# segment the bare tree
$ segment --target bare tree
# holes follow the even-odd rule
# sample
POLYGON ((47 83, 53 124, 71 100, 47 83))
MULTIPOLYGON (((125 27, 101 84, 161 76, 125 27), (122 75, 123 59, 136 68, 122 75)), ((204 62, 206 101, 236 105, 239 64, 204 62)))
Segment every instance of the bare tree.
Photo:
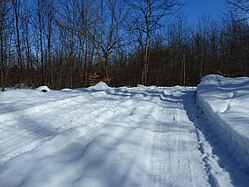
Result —
POLYGON ((179 67, 180 72, 175 75, 178 76, 179 74, 179 81, 181 85, 186 85, 186 62, 188 39, 189 38, 188 29, 186 23, 186 15, 182 14, 180 14, 176 17, 178 18, 170 24, 169 29, 169 35, 168 33, 169 39, 169 45, 172 46, 173 54, 175 61, 174 63, 176 63, 175 66, 179 67))
POLYGON ((88 31, 89 38, 93 44, 93 46, 94 46, 98 56, 104 68, 104 78, 107 83, 110 83, 111 78, 109 75, 108 67, 111 54, 115 51, 116 48, 121 46, 122 44, 122 37, 124 33, 125 32, 121 32, 122 28, 122 24, 125 17, 125 15, 123 9, 123 5, 122 1, 116 0, 108 0, 105 2, 101 1, 97 1, 99 2, 98 6, 97 19, 97 31, 96 35, 94 35, 88 31))
POLYGON ((8 5, 10 3, 6 0, 4 0, 0 2, 0 52, 1 58, 0 56, 1 72, 1 85, 3 89, 6 85, 7 79, 7 70, 8 68, 6 62, 7 61, 6 56, 6 51, 4 41, 6 41, 6 28, 7 26, 6 21, 6 17, 10 9, 8 5))
POLYGON ((37 0, 37 10, 36 8, 37 14, 37 23, 35 20, 36 27, 38 30, 39 43, 40 55, 41 71, 41 81, 43 85, 45 83, 44 66, 44 34, 45 19, 44 16, 45 0, 37 0))
POLYGON ((233 15, 237 17, 236 18, 240 20, 244 20, 249 19, 249 0, 227 0, 228 5, 230 9, 230 13, 231 11, 233 15))
POLYGON ((55 17, 54 19, 55 13, 55 9, 54 0, 49 0, 47 1, 46 12, 46 17, 47 27, 46 31, 47 45, 47 59, 49 75, 47 76, 49 77, 48 79, 51 84, 51 86, 54 86, 54 77, 53 72, 52 55, 52 50, 51 52, 52 44, 52 40, 53 28, 53 24, 55 17))
POLYGON ((18 73, 19 83, 22 83, 23 79, 23 63, 21 47, 21 43, 20 28, 21 10, 21 0, 13 0, 11 1, 14 15, 15 21, 16 40, 16 45, 17 53, 18 59, 17 57, 18 62, 19 74, 18 73))
POLYGON ((78 23, 79 23, 76 27, 76 28, 78 35, 79 42, 80 48, 80 55, 82 56, 81 61, 84 62, 84 86, 88 86, 88 78, 91 66, 92 66, 92 61, 93 55, 91 51, 93 50, 93 46, 91 45, 91 41, 89 35, 90 32, 93 35, 94 26, 95 13, 94 5, 96 4, 96 0, 87 0, 81 1, 83 0, 79 0, 77 1, 77 5, 78 23))
POLYGON ((181 6, 181 4, 176 0, 127 0, 127 2, 130 8, 136 12, 130 13, 131 17, 131 30, 134 31, 138 38, 138 41, 143 51, 144 55, 143 60, 142 83, 142 84, 146 85, 147 84, 148 74, 150 62, 149 55, 149 51, 151 43, 151 38, 152 34, 158 30, 158 28, 162 27, 163 25, 162 21, 165 21, 165 18, 169 15, 178 11, 181 6))

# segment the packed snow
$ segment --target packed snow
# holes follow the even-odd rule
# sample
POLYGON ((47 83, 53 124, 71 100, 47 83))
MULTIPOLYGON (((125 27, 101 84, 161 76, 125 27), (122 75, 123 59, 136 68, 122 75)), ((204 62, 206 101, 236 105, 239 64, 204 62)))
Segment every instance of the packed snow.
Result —
POLYGON ((221 76, 217 75, 209 75, 202 78, 202 82, 198 85, 197 94, 198 101, 203 110, 207 116, 212 122, 214 130, 227 146, 228 151, 229 151, 236 156, 241 165, 240 164, 241 169, 245 170, 249 175, 249 78, 245 77, 233 78, 225 78, 221 76))
POLYGON ((93 90, 98 90, 98 91, 110 89, 110 87, 104 82, 101 81, 94 86, 88 87, 93 90))
MULTIPOLYGON (((23 89, 0 92, 0 186, 8 187, 21 186, 69 186, 104 187, 123 187, 142 186, 146 187, 159 186, 182 186, 186 187, 203 186, 249 186, 249 175, 245 168, 241 168, 243 161, 236 158, 237 153, 230 154, 232 150, 227 153, 227 142, 211 126, 219 125, 213 118, 221 108, 207 108, 207 114, 215 114, 210 116, 206 115, 205 105, 199 101, 206 96, 212 98, 212 94, 215 89, 215 85, 205 85, 205 78, 198 88, 198 99, 200 106, 196 105, 196 87, 158 87, 154 86, 146 87, 141 85, 131 88, 126 87, 118 88, 112 88, 102 82, 93 87, 77 89, 52 90, 45 88, 49 91, 45 93, 39 89, 23 89)), ((243 88, 247 86, 243 82, 236 90, 239 95, 247 94, 248 90, 243 88)), ((246 124, 248 119, 243 118, 245 113, 240 117, 236 117, 237 122, 246 124)), ((224 101, 215 101, 217 106, 223 107, 224 101)), ((228 111, 239 106, 230 103, 230 107, 228 111)), ((231 88, 227 83, 227 91, 231 88)), ((247 133, 243 130, 242 137, 247 133)), ((241 112, 248 110, 244 107, 241 112)))
POLYGON ((41 86, 36 89, 37 90, 41 92, 49 92, 51 90, 46 86, 41 86))

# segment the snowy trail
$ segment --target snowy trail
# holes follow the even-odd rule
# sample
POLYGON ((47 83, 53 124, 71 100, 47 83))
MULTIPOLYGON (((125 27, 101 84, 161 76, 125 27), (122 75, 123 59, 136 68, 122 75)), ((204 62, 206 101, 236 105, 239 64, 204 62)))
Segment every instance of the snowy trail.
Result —
POLYGON ((186 112, 184 109, 183 97, 184 93, 177 89, 173 91, 172 95, 168 96, 171 100, 158 103, 158 108, 152 115, 156 122, 154 128, 154 134, 152 150, 152 157, 150 161, 152 181, 146 186, 210 186, 207 181, 207 176, 204 169, 201 158, 200 153, 196 148, 198 142, 193 124, 189 120, 186 112))
POLYGON ((57 135, 72 128, 79 126, 87 125, 85 129, 89 126, 95 127, 97 128, 99 124, 94 122, 101 118, 101 120, 107 118, 112 114, 110 109, 119 104, 122 100, 104 101, 94 102, 94 98, 81 95, 55 101, 46 102, 40 105, 17 110, 8 113, 0 114, 0 120, 4 125, 4 127, 0 127, 2 135, 0 139, 0 165, 12 158, 37 147, 41 144, 53 138, 57 135), (105 113, 104 117, 101 116, 105 113))
POLYGON ((218 156, 214 159, 205 156, 208 152, 212 152, 212 144, 207 141, 205 131, 199 128, 197 118, 198 109, 194 105, 194 94, 195 88, 181 87, 164 88, 150 87, 137 87, 135 88, 128 88, 108 89, 100 91, 96 90, 75 90, 53 91, 46 94, 28 93, 33 98, 28 98, 5 95, 0 95, 0 124, 0 186, 10 187, 19 186, 80 186, 103 187, 123 187, 142 186, 146 187, 183 186, 233 186, 229 171, 225 167, 221 168, 218 162, 218 156))
POLYGON ((213 127, 213 120, 206 117, 202 110, 196 104, 196 100, 195 96, 196 92, 192 91, 185 95, 185 105, 184 107, 188 114, 189 118, 194 124, 196 127, 196 131, 199 143, 198 148, 202 155, 203 163, 206 169, 205 170, 208 176, 208 182, 214 186, 224 186, 229 187, 227 186, 249 187, 249 174, 244 171, 241 167, 241 163, 238 163, 241 157, 234 157, 228 149, 229 149, 227 145, 223 140, 222 137, 219 137, 217 132, 213 127))

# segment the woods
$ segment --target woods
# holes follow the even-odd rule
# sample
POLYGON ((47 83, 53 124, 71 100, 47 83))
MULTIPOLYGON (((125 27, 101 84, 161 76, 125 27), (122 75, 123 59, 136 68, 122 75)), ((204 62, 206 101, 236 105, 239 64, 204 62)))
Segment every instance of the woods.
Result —
POLYGON ((65 87, 71 88, 88 86, 102 80, 113 86, 119 86, 126 85, 133 86, 137 84, 152 85, 196 85, 202 76, 212 73, 221 74, 229 77, 242 76, 249 76, 249 30, 248 1, 232 0, 227 0, 227 14, 219 21, 213 21, 207 16, 201 17, 198 25, 194 27, 188 24, 188 19, 180 9, 185 5, 176 0, 145 0, 141 1, 119 0, 37 0, 33 1, 27 0, 1 0, 0 5, 0 59, 1 87, 3 88, 22 83, 26 85, 36 87, 44 84, 53 89, 59 89, 65 87))

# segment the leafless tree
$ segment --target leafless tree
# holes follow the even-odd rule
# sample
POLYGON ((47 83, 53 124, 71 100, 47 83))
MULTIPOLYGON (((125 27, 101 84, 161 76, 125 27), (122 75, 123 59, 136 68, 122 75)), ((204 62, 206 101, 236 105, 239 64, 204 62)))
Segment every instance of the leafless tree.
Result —
POLYGON ((6 0, 2 0, 4 1, 0 1, 0 37, 0 52, 1 58, 0 56, 1 72, 1 85, 3 89, 6 86, 7 82, 8 67, 7 62, 6 48, 5 41, 7 40, 7 36, 6 31, 7 30, 6 17, 10 9, 9 4, 10 3, 6 0))
POLYGON ((15 21, 16 40, 17 57, 19 72, 18 79, 19 77, 19 83, 22 83, 23 79, 23 61, 22 56, 21 43, 20 28, 21 10, 21 4, 22 4, 21 0, 12 0, 11 2, 13 10, 15 21))
POLYGON ((88 31, 89 38, 93 44, 94 47, 103 67, 104 67, 104 77, 105 81, 109 83, 111 79, 108 69, 110 57, 117 47, 121 47, 122 43, 122 37, 124 33, 124 32, 120 31, 122 30, 122 24, 124 20, 125 16, 123 8, 123 2, 118 0, 107 0, 104 2, 99 0, 98 3, 98 8, 96 16, 97 20, 96 27, 97 25, 97 33, 94 35, 88 31))
MULTIPOLYGON (((176 17, 178 18, 172 22, 169 26, 168 32, 169 40, 169 45, 172 46, 173 54, 173 58, 175 59, 173 63, 178 67, 179 71, 176 76, 180 75, 179 76, 179 81, 181 84, 182 85, 186 85, 186 61, 188 40, 189 36, 188 29, 186 24, 187 23, 186 16, 187 15, 182 14, 180 14, 176 17)), ((171 65, 170 65, 171 67, 173 66, 171 65)))
POLYGON ((228 5, 230 9, 230 13, 231 11, 233 15, 237 17, 236 18, 240 20, 244 20, 249 19, 249 0, 227 0, 228 5))
POLYGON ((142 80, 142 84, 146 85, 147 83, 149 68, 150 63, 149 56, 149 51, 151 43, 151 38, 152 34, 158 30, 161 27, 165 24, 161 23, 166 20, 164 19, 169 15, 178 11, 181 6, 181 4, 176 0, 127 0, 128 5, 132 9, 133 13, 130 13, 131 17, 130 24, 131 25, 130 29, 135 32, 136 36, 137 36, 137 40, 142 49, 144 54, 143 57, 143 62, 142 80))

